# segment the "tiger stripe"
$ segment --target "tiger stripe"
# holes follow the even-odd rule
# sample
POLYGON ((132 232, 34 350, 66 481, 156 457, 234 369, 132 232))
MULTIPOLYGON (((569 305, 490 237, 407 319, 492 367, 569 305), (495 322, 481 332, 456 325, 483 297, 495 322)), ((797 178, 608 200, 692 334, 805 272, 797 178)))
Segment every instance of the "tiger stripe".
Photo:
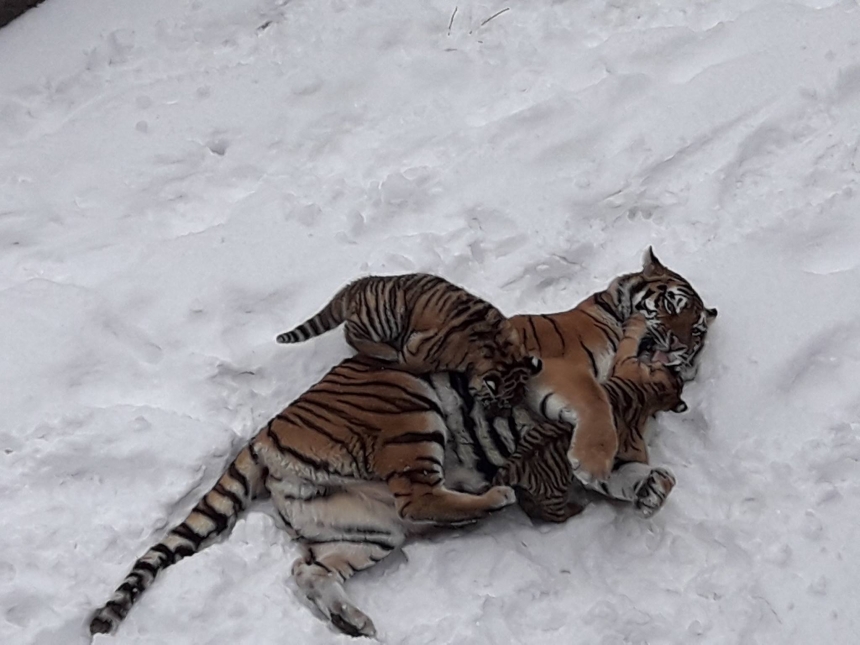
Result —
POLYGON ((522 340, 500 311, 487 302, 440 277, 427 274, 406 274, 393 276, 365 276, 343 287, 319 313, 292 330, 278 335, 277 340, 282 343, 299 342, 326 332, 345 322, 345 338, 359 353, 403 365, 417 373, 456 371, 469 375, 471 391, 492 414, 504 414, 523 399, 527 380, 540 369, 540 364, 525 353, 522 340))
POLYGON ((154 545, 133 565, 132 569, 107 603, 91 619, 90 629, 92 633, 110 633, 126 615, 136 600, 154 581, 160 572, 201 549, 205 544, 227 531, 235 521, 241 511, 245 510, 254 496, 263 490, 265 470, 255 459, 250 447, 245 446, 210 491, 204 495, 182 522, 168 533, 164 540, 154 545))
MULTIPOLYGON (((618 447, 611 473, 606 481, 591 482, 588 487, 609 496, 630 501, 644 516, 650 516, 662 505, 675 480, 668 471, 647 467, 648 455, 645 439, 648 420, 658 412, 684 409, 682 398, 683 380, 669 368, 659 363, 649 363, 640 356, 642 341, 650 332, 644 317, 635 315, 627 322, 608 378, 601 386, 611 406, 618 447)), ((561 522, 580 510, 581 506, 568 500, 573 472, 567 456, 572 437, 579 431, 576 424, 536 424, 526 432, 515 453, 497 474, 495 482, 515 486, 520 504, 532 516, 546 521, 561 522)), ((559 405, 556 394, 550 391, 541 399, 538 410, 543 417, 557 418, 559 405)))

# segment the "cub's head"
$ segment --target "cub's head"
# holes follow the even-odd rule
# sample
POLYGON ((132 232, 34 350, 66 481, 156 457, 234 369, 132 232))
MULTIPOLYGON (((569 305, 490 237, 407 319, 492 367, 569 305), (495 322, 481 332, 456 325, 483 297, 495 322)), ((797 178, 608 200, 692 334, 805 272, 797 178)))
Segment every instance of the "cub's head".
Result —
POLYGON ((540 359, 527 353, 516 328, 504 321, 496 337, 495 345, 476 366, 475 372, 469 382, 473 394, 490 416, 506 417, 510 415, 512 408, 524 399, 526 394, 526 387, 531 379, 543 369, 543 364, 540 359))
POLYGON ((640 272, 619 277, 613 284, 615 297, 626 309, 627 316, 641 314, 646 318, 653 347, 655 360, 676 370, 685 381, 694 378, 698 369, 697 360, 703 348, 709 325, 717 315, 716 308, 707 308, 699 295, 685 278, 664 266, 649 247, 643 258, 643 267, 640 272))
POLYGON ((489 416, 498 416, 505 417, 510 416, 513 407, 521 403, 526 394, 526 389, 530 379, 542 370, 542 361, 538 357, 524 354, 521 358, 491 361, 485 364, 485 368, 476 372, 470 379, 470 389, 489 416))

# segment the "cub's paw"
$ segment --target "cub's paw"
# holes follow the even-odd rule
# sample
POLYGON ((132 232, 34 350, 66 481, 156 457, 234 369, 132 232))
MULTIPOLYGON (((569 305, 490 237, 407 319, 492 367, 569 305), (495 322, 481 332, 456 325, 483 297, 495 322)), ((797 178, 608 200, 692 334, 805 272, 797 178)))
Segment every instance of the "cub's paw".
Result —
POLYGON ((509 470, 510 469, 506 468, 507 464, 506 462, 502 467, 499 468, 491 481, 492 485, 500 485, 506 483, 509 479, 509 470))
POLYGON ((677 482, 675 477, 667 468, 654 468, 648 477, 644 479, 635 492, 634 507, 643 517, 649 518, 662 508, 669 494, 677 482))
POLYGON ((494 486, 484 493, 484 496, 488 502, 491 510, 496 510, 516 503, 516 494, 513 488, 506 486, 494 486))

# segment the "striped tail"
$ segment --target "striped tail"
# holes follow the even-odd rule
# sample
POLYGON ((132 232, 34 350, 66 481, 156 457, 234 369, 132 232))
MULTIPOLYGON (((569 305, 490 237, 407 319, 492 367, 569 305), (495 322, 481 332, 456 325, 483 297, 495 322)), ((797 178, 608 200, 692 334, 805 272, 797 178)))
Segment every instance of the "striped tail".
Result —
POLYGON ((92 634, 113 632, 140 596, 153 582, 160 571, 195 553, 231 528, 242 511, 246 509, 251 500, 264 490, 266 470, 259 462, 252 443, 243 449, 210 491, 204 495, 184 521, 168 533, 163 540, 149 549, 134 565, 131 571, 106 604, 95 613, 90 622, 90 630, 92 634))
POLYGON ((347 290, 354 285, 350 284, 340 290, 320 312, 292 330, 279 334, 276 338, 278 343, 287 344, 298 343, 323 334, 334 329, 344 322, 346 313, 347 290))

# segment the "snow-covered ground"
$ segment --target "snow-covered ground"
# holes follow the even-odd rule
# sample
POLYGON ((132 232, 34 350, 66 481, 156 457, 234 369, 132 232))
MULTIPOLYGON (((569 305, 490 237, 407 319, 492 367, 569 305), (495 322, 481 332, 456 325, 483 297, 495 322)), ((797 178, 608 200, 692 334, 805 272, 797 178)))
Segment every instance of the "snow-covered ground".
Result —
MULTIPOLYGON (((856 2, 737 0, 386 0, 51 0, 0 32, 0 643, 83 645, 89 611, 106 600, 139 554, 182 514, 256 428, 349 352, 338 333, 293 349, 278 346, 273 336, 315 311, 342 283, 362 273, 427 270, 461 283, 511 313, 564 310, 637 263, 648 243, 720 310, 698 380, 686 392, 690 413, 659 417, 652 458, 672 468, 680 481, 665 509, 648 522, 621 505, 595 504, 565 526, 534 526, 514 508, 474 528, 408 544, 404 556, 350 582, 352 597, 374 619, 384 643, 855 644, 860 624, 860 143, 860 9, 856 2)), ((93 639, 98 645, 350 642, 312 614, 286 579, 297 550, 266 513, 253 512, 224 541, 168 571, 133 610, 116 636, 93 639)))

